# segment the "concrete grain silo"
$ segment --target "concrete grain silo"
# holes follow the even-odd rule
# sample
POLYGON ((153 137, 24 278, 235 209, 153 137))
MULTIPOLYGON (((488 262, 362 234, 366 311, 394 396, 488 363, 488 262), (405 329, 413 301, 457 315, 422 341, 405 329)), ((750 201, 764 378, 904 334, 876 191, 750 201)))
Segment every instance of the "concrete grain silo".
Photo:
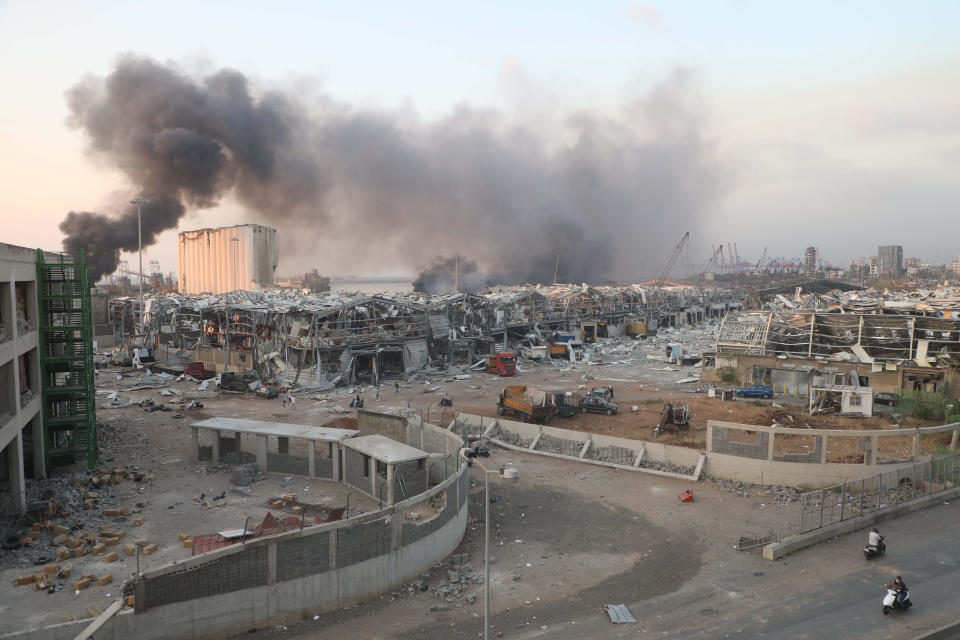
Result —
POLYGON ((178 233, 178 292, 190 294, 216 294, 238 290, 252 290, 274 282, 279 253, 276 229, 256 224, 246 224, 227 227, 186 231, 178 233))

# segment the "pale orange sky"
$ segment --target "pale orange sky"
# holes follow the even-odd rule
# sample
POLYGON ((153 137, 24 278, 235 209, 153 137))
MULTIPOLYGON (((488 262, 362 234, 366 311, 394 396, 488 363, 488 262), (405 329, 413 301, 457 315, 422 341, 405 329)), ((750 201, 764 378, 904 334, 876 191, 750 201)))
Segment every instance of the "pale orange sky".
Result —
MULTIPOLYGON (((601 108, 614 104, 637 85, 649 85, 674 65, 691 65, 701 80, 711 139, 731 176, 731 186, 702 229, 691 230, 701 250, 715 238, 737 242, 744 257, 756 259, 765 244, 769 255, 798 256, 806 245, 820 245, 824 259, 838 262, 874 253, 877 244, 902 243, 906 254, 936 261, 953 260, 958 252, 960 169, 960 43, 951 30, 960 14, 957 4, 932 2, 922 12, 894 3, 881 12, 874 3, 809 3, 794 9, 747 1, 720 9, 713 3, 681 8, 671 3, 647 3, 639 13, 627 4, 607 7, 559 3, 536 7, 490 6, 488 14, 471 15, 473 30, 459 32, 463 14, 434 6, 433 22, 397 15, 389 5, 372 12, 335 3, 295 3, 281 10, 244 2, 198 6, 181 0, 154 6, 109 2, 14 2, 0 3, 0 143, 0 242, 56 250, 62 239, 56 225, 70 209, 103 211, 112 194, 127 188, 123 176, 85 156, 83 135, 66 127, 64 92, 88 73, 105 76, 120 53, 133 51, 198 68, 230 65, 266 82, 293 84, 300 78, 314 78, 339 99, 366 106, 408 104, 429 119, 459 102, 514 110, 518 119, 537 120, 552 109, 601 108), (522 85, 504 77, 506 67, 522 74, 522 85), (484 29, 500 29, 497 39, 484 29)), ((312 256, 279 265, 282 273, 316 266, 327 273, 412 271, 407 264, 379 264, 375 256, 355 256, 357 268, 343 268, 335 238, 324 238, 312 256)), ((259 221, 229 204, 182 219, 181 229, 259 221)), ((144 262, 157 258, 166 272, 176 267, 175 230, 145 251, 144 262)))

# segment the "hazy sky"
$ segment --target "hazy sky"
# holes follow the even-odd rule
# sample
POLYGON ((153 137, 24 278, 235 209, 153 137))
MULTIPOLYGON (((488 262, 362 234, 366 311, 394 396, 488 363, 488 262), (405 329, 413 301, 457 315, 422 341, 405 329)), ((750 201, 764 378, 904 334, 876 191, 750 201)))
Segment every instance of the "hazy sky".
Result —
MULTIPOLYGON (((196 74, 226 66, 247 73, 261 86, 325 93, 355 106, 416 111, 422 119, 441 118, 458 104, 503 110, 519 121, 540 121, 561 110, 605 110, 659 82, 680 67, 692 72, 706 121, 705 132, 723 176, 723 188, 703 228, 690 229, 694 242, 689 261, 702 264, 712 242, 737 242, 742 257, 754 262, 766 244, 769 256, 800 256, 807 245, 819 245, 824 260, 836 263, 875 253, 877 244, 903 244, 905 254, 939 262, 955 259, 960 249, 960 114, 960 2, 862 2, 690 1, 637 4, 610 2, 453 3, 449 2, 57 2, 0 0, 0 143, 0 242, 57 249, 62 237, 56 226, 70 209, 102 210, 112 193, 129 188, 121 174, 85 156, 84 134, 66 127, 65 91, 88 75, 106 76, 121 54, 132 52, 175 63, 196 74)), ((215 210, 202 210, 182 220, 180 230, 258 220, 230 201, 215 210)), ((176 265, 175 232, 168 232, 144 255, 172 271, 176 265)), ((322 249, 312 265, 334 275, 352 270, 324 259, 322 249)), ((280 263, 281 273, 308 265, 280 263)), ((407 271, 398 265, 383 265, 382 272, 407 271)))

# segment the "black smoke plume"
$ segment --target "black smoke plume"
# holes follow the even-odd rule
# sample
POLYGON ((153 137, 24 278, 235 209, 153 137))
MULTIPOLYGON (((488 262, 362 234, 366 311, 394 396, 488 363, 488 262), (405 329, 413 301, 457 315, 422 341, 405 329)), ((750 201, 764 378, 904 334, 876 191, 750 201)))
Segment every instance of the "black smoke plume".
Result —
MULTIPOLYGON (((144 215, 144 246, 152 244, 159 232, 176 227, 185 211, 213 207, 229 196, 257 215, 257 221, 278 227, 287 271, 298 256, 326 270, 357 273, 370 269, 413 267, 436 255, 460 255, 461 290, 478 283, 635 280, 656 271, 683 232, 694 227, 718 195, 720 173, 704 138, 692 80, 680 71, 646 93, 608 113, 548 114, 534 124, 521 124, 508 113, 457 106, 445 117, 426 122, 408 110, 386 111, 352 107, 315 92, 307 99, 278 91, 256 91, 248 79, 236 71, 222 70, 200 79, 149 59, 127 56, 106 79, 88 79, 68 92, 72 123, 88 135, 91 152, 124 171, 138 194, 152 201, 144 215)), ((115 270, 120 251, 136 248, 136 212, 116 217, 72 211, 61 225, 67 249, 86 249, 97 277, 115 270)), ((449 258, 438 258, 417 279, 421 290, 438 291, 453 288, 449 258)))
POLYGON ((419 292, 445 292, 450 291, 469 292, 480 288, 490 283, 488 279, 480 272, 476 263, 461 256, 437 256, 432 261, 419 275, 413 282, 413 290, 419 292))
MULTIPOLYGON (((67 92, 71 124, 88 134, 92 154, 107 159, 126 174, 139 195, 150 201, 143 212, 143 246, 153 245, 159 232, 174 228, 188 207, 208 208, 217 206, 224 195, 231 193, 254 210, 300 214, 320 201, 321 175, 315 152, 306 148, 301 137, 309 121, 292 102, 279 93, 267 93, 256 99, 245 76, 237 72, 224 69, 198 82, 181 72, 148 59, 129 56, 120 60, 115 71, 103 81, 91 77, 67 92)), ((85 249, 94 279, 115 271, 121 252, 137 249, 137 214, 129 208, 118 218, 87 212, 70 212, 60 225, 66 250, 85 249)))

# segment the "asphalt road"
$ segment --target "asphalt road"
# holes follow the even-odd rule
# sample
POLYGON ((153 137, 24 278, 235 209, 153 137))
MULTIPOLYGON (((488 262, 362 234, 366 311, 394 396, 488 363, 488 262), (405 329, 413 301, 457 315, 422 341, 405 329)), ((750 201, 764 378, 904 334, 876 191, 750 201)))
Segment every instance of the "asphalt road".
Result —
POLYGON ((556 623, 520 637, 579 638, 585 637, 695 639, 736 638, 792 639, 908 639, 960 619, 960 503, 942 505, 883 524, 880 528, 888 540, 887 556, 867 562, 860 551, 867 532, 857 533, 813 547, 752 573, 715 566, 706 568, 680 591, 646 602, 627 603, 638 623, 615 625, 601 618, 556 623), (897 575, 902 575, 909 586, 914 605, 908 612, 894 611, 882 616, 883 585, 897 575))

